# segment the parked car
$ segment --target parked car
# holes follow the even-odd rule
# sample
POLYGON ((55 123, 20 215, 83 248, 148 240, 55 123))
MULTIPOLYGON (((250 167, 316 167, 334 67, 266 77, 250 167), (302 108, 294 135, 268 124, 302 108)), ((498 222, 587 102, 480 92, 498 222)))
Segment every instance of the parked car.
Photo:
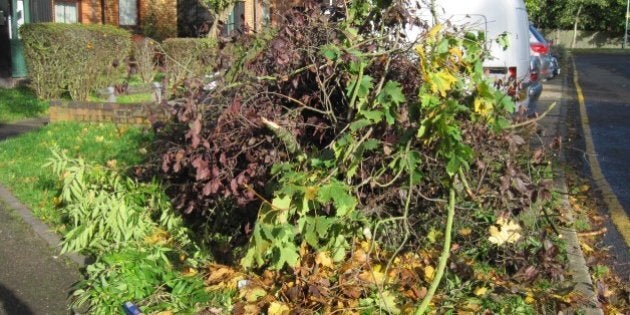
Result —
MULTIPOLYGON (((487 40, 485 44, 491 57, 485 60, 483 65, 488 76, 502 82, 514 82, 515 89, 511 88, 507 90, 515 99, 519 108, 524 107, 529 113, 530 101, 530 95, 537 95, 529 91, 536 82, 531 82, 530 72, 531 66, 529 39, 529 18, 523 0, 478 0, 472 1, 434 0, 435 10, 439 23, 449 21, 449 25, 485 33, 487 40), (505 48, 498 43, 497 39, 502 36, 507 36, 508 47, 505 48)), ((416 0, 409 3, 412 12, 416 7, 414 14, 423 20, 432 23, 432 15, 425 1, 416 0)), ((420 35, 421 30, 411 28, 406 31, 407 39, 416 40, 420 35)))
POLYGON ((530 33, 529 40, 530 44, 531 54, 535 57, 540 59, 541 65, 541 72, 540 74, 543 80, 550 79, 559 74, 560 70, 558 64, 557 58, 551 54, 551 48, 552 42, 545 39, 543 35, 542 35, 531 23, 529 27, 530 33))
POLYGON ((530 102, 525 113, 528 116, 533 116, 536 112, 536 107, 537 101, 541 94, 543 89, 542 78, 540 75, 542 65, 539 57, 531 56, 530 61, 530 77, 529 96, 530 102))

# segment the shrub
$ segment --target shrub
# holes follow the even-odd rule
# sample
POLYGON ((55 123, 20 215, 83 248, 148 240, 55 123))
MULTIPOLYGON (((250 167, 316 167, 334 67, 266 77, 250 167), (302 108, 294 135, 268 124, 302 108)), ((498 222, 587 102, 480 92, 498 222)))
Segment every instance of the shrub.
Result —
POLYGON ((165 64, 168 75, 169 86, 172 86, 183 81, 185 79, 191 77, 195 77, 210 73, 213 69, 215 65, 216 55, 216 40, 207 38, 173 38, 165 40, 162 44, 162 48, 165 55, 165 64))
POLYGON ((133 41, 132 52, 133 62, 139 76, 144 83, 150 83, 153 79, 156 73, 155 65, 156 65, 155 61, 156 45, 155 41, 149 38, 142 38, 133 41))
POLYGON ((170 232, 182 244, 190 242, 177 227, 181 222, 173 215, 168 201, 157 182, 139 183, 123 176, 114 169, 86 163, 82 158, 74 159, 68 158, 65 154, 53 151, 53 156, 45 166, 52 168, 54 174, 60 177, 62 186, 58 202, 68 222, 67 231, 62 242, 62 252, 71 251, 93 253, 99 253, 127 246, 132 242, 143 240, 158 229, 170 232))
POLYGON ((24 44, 25 54, 33 88, 41 99, 52 99, 61 97, 63 93, 68 93, 73 100, 86 100, 92 89, 111 83, 115 75, 124 69, 118 66, 129 53, 130 45, 130 33, 114 26, 47 23, 25 24, 20 30, 24 44))

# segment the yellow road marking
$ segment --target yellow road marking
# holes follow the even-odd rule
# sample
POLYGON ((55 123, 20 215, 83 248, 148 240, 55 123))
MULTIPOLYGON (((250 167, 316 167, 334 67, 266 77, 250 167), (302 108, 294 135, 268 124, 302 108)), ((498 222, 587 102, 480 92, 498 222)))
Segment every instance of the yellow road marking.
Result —
POLYGON ((578 72, 575 64, 575 60, 573 60, 574 75, 573 79, 577 94, 580 112, 580 119, 585 141, 587 154, 591 172, 594 181, 602 192, 604 200, 609 209, 612 222, 617 228, 620 234, 622 235, 627 246, 630 246, 630 221, 624 209, 620 203, 602 172, 600 165, 597 159, 597 155, 595 150, 585 104, 585 100, 582 89, 578 81, 578 72))

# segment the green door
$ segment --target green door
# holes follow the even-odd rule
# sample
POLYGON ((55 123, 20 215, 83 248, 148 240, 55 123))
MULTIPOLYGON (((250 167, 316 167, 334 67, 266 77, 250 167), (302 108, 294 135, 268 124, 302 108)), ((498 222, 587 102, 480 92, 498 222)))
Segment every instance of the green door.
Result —
POLYGON ((18 31, 20 26, 24 24, 29 23, 30 19, 29 9, 29 0, 11 0, 10 32, 11 57, 12 75, 14 77, 25 77, 27 74, 26 62, 24 57, 23 46, 18 31))

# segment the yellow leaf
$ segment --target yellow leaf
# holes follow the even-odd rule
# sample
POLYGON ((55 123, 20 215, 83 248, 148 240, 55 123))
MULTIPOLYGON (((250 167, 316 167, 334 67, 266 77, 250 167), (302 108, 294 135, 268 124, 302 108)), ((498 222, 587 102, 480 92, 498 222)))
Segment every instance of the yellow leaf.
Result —
POLYGON ((170 235, 167 231, 160 229, 156 229, 152 234, 146 237, 145 236, 144 242, 148 244, 157 244, 161 245, 165 244, 169 241, 170 235))
POLYGON ((447 92, 451 90, 452 86, 458 80, 455 76, 448 72, 443 70, 433 74, 429 75, 430 86, 433 93, 439 93, 443 97, 445 97, 447 92))
POLYGON ((426 281, 432 281, 434 277, 435 273, 435 268, 429 265, 424 268, 424 277, 426 281))
POLYGON ((223 282, 230 279, 234 273, 234 271, 233 270, 226 267, 221 267, 210 271, 208 276, 205 281, 209 284, 215 284, 221 282, 223 282))
POLYGON ((467 303, 462 306, 461 310, 458 310, 457 314, 468 314, 472 313, 473 314, 477 314, 481 309, 481 305, 477 303, 473 300, 468 300, 467 303))
POLYGON ((487 293, 488 289, 485 287, 479 287, 475 289, 474 292, 475 295, 480 297, 485 295, 487 293))
POLYGON ((182 273, 185 276, 193 276, 197 274, 198 272, 195 268, 189 267, 185 267, 182 273))
POLYGON ((315 199, 317 196, 318 191, 318 187, 314 186, 310 186, 308 187, 307 187, 304 195, 304 199, 309 200, 315 200, 315 199))
POLYGON ((333 261, 328 252, 319 252, 316 257, 315 260, 316 263, 322 267, 333 268, 333 261))
POLYGON ((156 315, 171 315, 174 313, 171 311, 162 311, 160 312, 154 314, 156 315))
POLYGON ((479 98, 475 98, 474 101, 474 111, 480 115, 482 116, 486 116, 489 114, 492 107, 492 104, 486 101, 479 98))
POLYGON ((499 218, 496 223, 489 228, 489 235, 490 233, 489 241, 499 246, 505 243, 515 243, 521 236, 519 232, 521 228, 517 223, 512 220, 507 220, 503 218, 499 218))
POLYGON ((470 228, 463 228, 458 231, 458 233, 459 235, 464 237, 468 236, 472 233, 472 229, 470 228))
POLYGON ((240 298, 242 298, 246 301, 250 303, 258 301, 261 298, 267 295, 266 291, 263 289, 259 287, 254 287, 250 288, 248 287, 244 287, 240 294, 240 298))
POLYGON ((277 301, 271 302, 267 312, 268 315, 284 315, 289 314, 291 310, 286 304, 277 301))
POLYGON ((377 285, 383 284, 383 283, 385 279, 385 274, 381 271, 382 267, 380 265, 376 265, 374 266, 373 266, 372 270, 366 270, 362 272, 358 276, 360 280, 373 284, 379 284, 377 285))
POLYGON ((581 246, 583 251, 588 254, 589 253, 593 252, 595 250, 592 247, 585 243, 581 242, 580 243, 581 246))
POLYGON ((437 35, 441 30, 443 26, 442 24, 436 24, 427 34, 427 38, 431 39, 435 39, 435 38, 437 35))
POLYGON ((534 297, 530 294, 528 294, 525 298, 525 302, 528 304, 535 304, 536 301, 534 297))
POLYGON ((106 163, 107 167, 114 169, 117 167, 117 160, 113 159, 114 160, 108 160, 106 163))

